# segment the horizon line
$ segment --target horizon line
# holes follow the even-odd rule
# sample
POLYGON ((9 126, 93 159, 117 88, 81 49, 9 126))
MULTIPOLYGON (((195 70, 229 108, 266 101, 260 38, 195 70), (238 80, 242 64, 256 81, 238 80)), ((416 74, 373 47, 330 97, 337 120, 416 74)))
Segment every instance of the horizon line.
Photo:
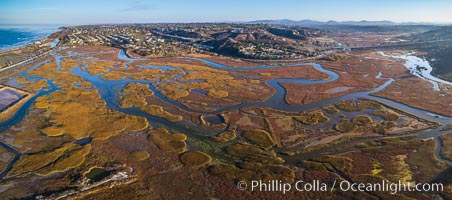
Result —
POLYGON ((282 18, 280 19, 263 19, 245 20, 223 21, 203 21, 181 22, 170 22, 166 21, 156 22, 109 22, 87 23, 73 23, 69 24, 59 23, 0 23, 0 26, 7 25, 50 25, 73 26, 96 25, 112 25, 135 24, 190 24, 215 23, 238 24, 242 23, 243 24, 260 21, 279 21, 286 20, 295 22, 310 21, 323 23, 334 22, 340 23, 355 22, 388 22, 393 23, 396 25, 452 25, 452 21, 450 22, 441 22, 435 21, 437 22, 417 21, 402 21, 404 22, 381 19, 383 20, 335 20, 333 19, 324 21, 324 20, 300 19, 298 20, 294 19, 282 18))

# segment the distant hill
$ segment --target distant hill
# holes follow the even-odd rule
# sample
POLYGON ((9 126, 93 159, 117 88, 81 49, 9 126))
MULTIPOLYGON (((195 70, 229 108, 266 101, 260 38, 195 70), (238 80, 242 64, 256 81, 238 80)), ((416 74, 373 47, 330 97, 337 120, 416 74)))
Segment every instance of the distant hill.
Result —
POLYGON ((434 69, 433 73, 441 78, 452 81, 452 32, 452 26, 442 26, 429 31, 424 32, 403 37, 401 39, 409 40, 414 42, 433 41, 442 41, 438 43, 424 44, 415 47, 419 51, 425 52, 427 53, 426 57, 430 62, 434 69))
POLYGON ((414 41, 421 41, 440 40, 452 40, 452 26, 441 26, 429 31, 424 32, 417 34, 409 36, 403 39, 406 39, 414 41))
MULTIPOLYGON (((286 19, 281 19, 283 20, 259 20, 247 22, 245 23, 256 24, 270 24, 279 25, 300 26, 312 27, 327 26, 335 26, 339 25, 354 26, 387 26, 404 25, 404 23, 397 23, 390 21, 368 21, 364 20, 360 21, 346 21, 342 22, 334 21, 333 20, 325 22, 310 20, 302 20, 298 21, 286 19)), ((413 25, 417 23, 415 23, 410 23, 406 25, 413 25)))

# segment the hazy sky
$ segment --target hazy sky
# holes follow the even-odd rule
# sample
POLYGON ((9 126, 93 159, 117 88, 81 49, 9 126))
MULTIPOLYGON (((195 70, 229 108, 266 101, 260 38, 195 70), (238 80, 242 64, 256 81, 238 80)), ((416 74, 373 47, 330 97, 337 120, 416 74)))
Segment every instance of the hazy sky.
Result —
POLYGON ((353 20, 389 20, 397 22, 429 22, 452 23, 452 0, 228 0, 224 1, 214 0, 163 0, 159 1, 153 0, 0 0, 0 24, 85 24, 108 23, 149 22, 205 22, 228 21, 246 21, 264 19, 291 19, 295 20, 310 19, 323 21, 334 20, 340 21, 353 20))

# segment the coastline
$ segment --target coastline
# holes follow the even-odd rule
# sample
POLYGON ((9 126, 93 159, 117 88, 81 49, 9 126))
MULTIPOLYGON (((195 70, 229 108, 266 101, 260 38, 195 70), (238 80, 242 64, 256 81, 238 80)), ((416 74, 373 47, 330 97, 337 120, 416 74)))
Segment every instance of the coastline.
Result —
MULTIPOLYGON (((51 35, 59 31, 61 26, 59 25, 8 25, 0 24, 0 30, 15 32, 23 34, 29 34, 28 38, 17 38, 14 40, 18 40, 11 44, 0 44, 0 54, 8 51, 14 51, 19 50, 27 46, 36 42, 42 41, 46 39, 51 35)), ((10 38, 16 37, 17 36, 9 35, 10 38)))

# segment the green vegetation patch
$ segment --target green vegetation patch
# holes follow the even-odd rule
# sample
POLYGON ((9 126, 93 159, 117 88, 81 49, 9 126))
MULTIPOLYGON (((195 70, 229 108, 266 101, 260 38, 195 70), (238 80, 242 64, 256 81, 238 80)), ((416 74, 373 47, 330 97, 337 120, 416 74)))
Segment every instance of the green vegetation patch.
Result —
POLYGON ((235 139, 236 137, 236 131, 234 130, 228 130, 230 131, 225 131, 221 133, 220 133, 216 136, 212 137, 212 140, 216 142, 224 143, 235 139))
POLYGON ((322 109, 324 110, 328 113, 331 114, 336 114, 340 112, 336 107, 332 106, 329 106, 322 109))
POLYGON ((41 176, 47 176, 55 173, 62 172, 66 171, 70 169, 75 168, 83 164, 85 161, 86 156, 89 154, 91 147, 90 143, 82 148, 68 152, 67 152, 63 155, 57 160, 50 165, 42 169, 36 171, 35 173, 41 176))
POLYGON ((273 180, 281 180, 288 183, 293 182, 295 177, 295 173, 292 169, 285 166, 275 165, 264 165, 264 166, 254 163, 247 163, 241 165, 238 167, 234 165, 226 164, 228 165, 214 165, 209 168, 209 172, 215 175, 228 178, 228 179, 241 180, 249 180, 260 179, 264 181, 273 180))
POLYGON ((209 90, 208 92, 208 96, 216 98, 224 98, 229 96, 227 95, 229 95, 227 91, 221 90, 209 90))
POLYGON ((325 116, 323 112, 309 112, 311 113, 306 113, 300 116, 298 116, 294 117, 294 119, 304 124, 309 125, 314 125, 322 122, 326 122, 330 119, 329 118, 325 116))
POLYGON ((236 158, 242 161, 254 162, 258 163, 267 164, 283 164, 284 162, 283 158, 278 157, 274 151, 269 151, 268 149, 249 144, 240 143, 238 144, 234 144, 227 146, 225 150, 226 150, 227 154, 234 158, 236 158))
POLYGON ((317 157, 312 160, 314 161, 323 163, 327 163, 331 165, 344 172, 350 171, 352 169, 353 165, 353 160, 349 158, 337 156, 324 156, 320 157, 317 157))
POLYGON ((149 89, 149 85, 145 84, 137 83, 128 83, 125 87, 122 93, 121 104, 121 108, 125 108, 136 107, 148 113, 148 114, 164 118, 174 122, 175 121, 179 121, 183 119, 183 117, 179 115, 175 115, 168 112, 164 110, 162 106, 149 104, 147 103, 146 98, 153 95, 153 91, 149 89))
POLYGON ((327 169, 324 165, 323 163, 316 162, 304 160, 299 163, 299 166, 307 170, 327 170, 327 169))
POLYGON ((372 115, 376 116, 380 116, 381 117, 385 120, 390 121, 395 121, 399 119, 399 115, 396 114, 391 112, 379 110, 377 110, 372 112, 372 115))
POLYGON ((156 129, 149 131, 150 140, 157 145, 157 147, 163 151, 167 152, 176 153, 182 153, 186 151, 186 145, 185 140, 186 142, 187 137, 186 135, 179 133, 171 134, 167 131, 169 130, 158 128, 160 129, 156 129))
POLYGON ((429 181, 438 182, 443 182, 452 180, 452 176, 448 172, 448 168, 450 171, 450 165, 437 159, 436 156, 432 156, 436 153, 437 144, 435 140, 428 140, 422 141, 417 143, 415 147, 416 151, 409 152, 405 162, 413 169, 415 169, 415 174, 416 182, 431 182, 429 181))
POLYGON ((267 131, 263 130, 253 130, 251 131, 243 131, 245 132, 241 135, 245 138, 251 142, 260 146, 268 148, 272 147, 276 145, 276 143, 273 139, 271 135, 267 131))
POLYGON ((368 109, 372 109, 374 110, 379 109, 382 107, 381 105, 371 101, 356 101, 356 102, 353 100, 348 100, 340 102, 339 102, 334 105, 341 110, 348 112, 353 112, 362 111, 368 109))
POLYGON ((151 156, 150 155, 148 152, 144 151, 136 151, 131 153, 131 158, 134 160, 138 161, 142 161, 147 159, 151 156))
POLYGON ((341 132, 346 133, 352 132, 357 130, 358 129, 358 125, 354 123, 349 121, 350 120, 342 120, 340 123, 335 125, 335 129, 341 132))
POLYGON ((71 143, 67 143, 60 147, 49 152, 34 154, 23 156, 14 164, 12 169, 7 175, 7 177, 11 177, 23 175, 27 173, 36 171, 37 170, 45 170, 40 174, 51 174, 52 172, 48 170, 43 169, 51 164, 55 167, 51 170, 64 171, 70 168, 74 168, 84 162, 85 157, 89 152, 91 146, 88 145, 81 149, 78 145, 71 143), (76 157, 72 156, 73 153, 76 157))
POLYGON ((388 134, 389 129, 393 128, 397 126, 397 123, 396 123, 392 121, 385 121, 381 123, 376 126, 375 131, 376 132, 382 134, 388 134))
POLYGON ((445 134, 441 136, 441 138, 443 143, 442 152, 441 150, 441 155, 445 158, 452 160, 452 131, 451 133, 445 134))
POLYGON ((352 121, 354 124, 361 125, 368 125, 373 123, 373 121, 371 117, 363 115, 359 115, 359 116, 354 117, 352 121))
POLYGON ((180 161, 186 166, 196 168, 202 167, 210 165, 211 161, 212 160, 210 156, 202 152, 198 151, 192 151, 184 153, 180 157, 180 161))

